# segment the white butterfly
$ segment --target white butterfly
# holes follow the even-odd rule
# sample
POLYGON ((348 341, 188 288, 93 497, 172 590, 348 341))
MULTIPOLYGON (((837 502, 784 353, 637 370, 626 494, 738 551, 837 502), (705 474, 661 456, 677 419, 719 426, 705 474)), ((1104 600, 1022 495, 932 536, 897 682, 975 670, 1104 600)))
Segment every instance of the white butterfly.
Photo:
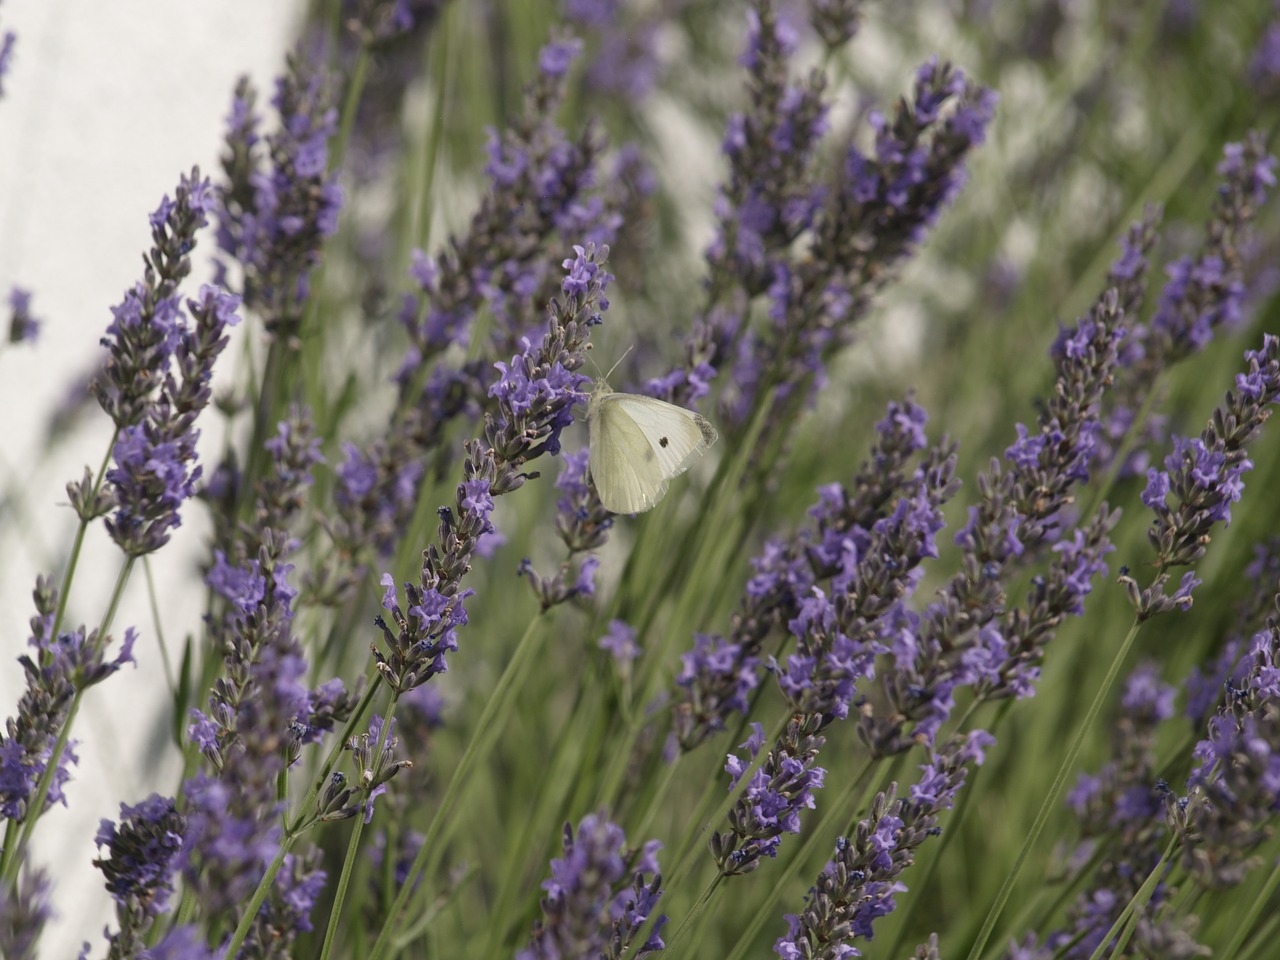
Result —
POLYGON ((613 392, 602 378, 597 380, 588 405, 590 473, 602 504, 611 512, 618 514, 640 513, 653 508, 665 494, 670 480, 687 470, 719 437, 711 423, 699 414, 670 403, 647 396, 613 392))

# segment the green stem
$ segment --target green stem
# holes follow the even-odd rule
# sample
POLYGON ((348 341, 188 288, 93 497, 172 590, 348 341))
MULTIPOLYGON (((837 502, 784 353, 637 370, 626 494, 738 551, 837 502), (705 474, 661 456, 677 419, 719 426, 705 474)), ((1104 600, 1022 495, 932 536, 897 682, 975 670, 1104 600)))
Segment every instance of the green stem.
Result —
POLYGON ((1081 751, 1086 737, 1109 696, 1136 638, 1140 624, 1135 620, 1119 648, 1097 693, 1086 714, 1027 835, 1011 869, 998 893, 968 954, 969 960, 978 960, 995 927, 996 923, 1018 880, 1031 850, 1039 838, 1058 803, 1081 751))
POLYGON ((1280 883, 1280 866, 1273 866, 1272 870, 1261 890, 1256 895, 1253 902, 1245 913, 1237 917, 1232 929, 1232 935, 1225 947, 1218 951, 1217 956, 1229 958, 1239 956, 1245 940, 1250 931, 1254 930, 1259 917, 1272 901, 1272 897, 1280 883))
MULTIPOLYGON (((703 891, 680 925, 673 934, 666 948, 671 954, 675 956, 675 948, 679 942, 685 938, 692 929, 698 918, 702 916, 713 895, 725 878, 719 871, 703 891)), ((643 944, 644 940, 638 937, 633 940, 633 946, 639 946, 643 944)))
MULTIPOLYGON (((76 532, 67 566, 59 592, 57 609, 50 638, 56 638, 64 619, 69 593, 88 526, 90 521, 81 519, 76 532)), ((100 490, 111 459, 115 442, 119 434, 119 428, 117 428, 107 446, 107 451, 100 466, 90 499, 95 499, 100 490)))
MULTIPOLYGON (((359 848, 359 843, 366 820, 363 810, 356 816, 332 906, 319 960, 329 960, 332 950, 359 848)), ((393 693, 382 723, 378 742, 371 759, 373 772, 381 772, 383 754, 393 723, 394 712, 399 698, 393 693)), ((372 799, 366 791, 365 797, 366 803, 372 803, 372 799)), ((387 860, 393 859, 388 855, 387 860)))
POLYGON ((536 642, 540 620, 533 620, 526 629, 511 659, 486 703, 476 726, 476 733, 469 742, 460 760, 448 787, 424 833, 423 842, 389 911, 368 960, 381 960, 393 946, 392 941, 402 913, 429 861, 433 864, 444 854, 441 845, 435 842, 475 769, 487 758, 503 726, 496 722, 499 711, 509 703, 516 681, 533 675, 530 668, 540 646, 536 642))
POLYGON ((323 788, 345 745, 354 732, 361 724, 363 717, 381 684, 381 674, 376 674, 374 679, 347 721, 342 733, 331 749, 305 796, 296 809, 296 815, 287 828, 288 833, 299 832, 307 820, 312 806, 323 788))
MULTIPOLYGON (((29 845, 37 821, 44 811, 45 801, 69 739, 71 728, 87 687, 77 687, 53 748, 30 799, 17 841, 6 846, 3 862, 0 866, 0 889, 12 891, 23 852, 29 845)), ((99 644, 106 644, 108 630, 117 610, 136 557, 129 557, 119 572, 111 597, 98 629, 97 638, 99 644)))
POLYGON ((224 953, 224 960, 235 960, 241 946, 270 890, 275 877, 283 864, 285 857, 300 834, 287 833, 281 842, 280 847, 254 893, 224 953))
POLYGON ((160 610, 157 600, 157 592, 154 578, 149 558, 145 558, 143 565, 144 575, 146 580, 148 599, 159 651, 170 696, 177 704, 177 685, 174 671, 163 633, 160 610))
POLYGON ((3 860, 0 866, 0 890, 12 891, 16 882, 18 868, 25 859, 22 855, 29 843, 37 820, 43 812, 50 785, 62 754, 68 741, 72 723, 78 711, 84 691, 78 689, 72 699, 52 752, 35 790, 31 793, 16 843, 6 843, 3 860))
MULTIPOLYGON (((1163 854, 1150 873, 1148 877, 1105 935, 1091 956, 1089 960, 1101 960, 1104 954, 1111 951, 1113 957, 1121 957, 1125 955, 1125 949, 1145 908, 1149 903, 1165 871, 1165 867, 1177 845, 1178 837, 1172 836, 1163 854), (1116 942, 1113 950, 1112 945, 1113 938, 1116 942)), ((1229 957, 1233 955, 1229 952, 1220 955, 1229 957)))

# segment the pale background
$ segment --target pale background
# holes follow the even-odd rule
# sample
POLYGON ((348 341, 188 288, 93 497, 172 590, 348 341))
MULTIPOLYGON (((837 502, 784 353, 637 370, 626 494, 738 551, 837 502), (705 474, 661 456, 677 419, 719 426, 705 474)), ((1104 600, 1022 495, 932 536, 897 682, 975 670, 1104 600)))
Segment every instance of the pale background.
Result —
MULTIPOLYGON (((150 242, 147 216, 194 163, 213 176, 234 82, 244 72, 256 80, 266 100, 294 33, 301 5, 297 0, 160 3, 141 0, 0 0, 0 31, 15 30, 18 43, 0 107, 0 295, 7 300, 0 313, 7 334, 9 289, 14 283, 32 290, 34 313, 46 321, 36 346, 0 347, 0 649, 0 716, 11 717, 25 682, 15 658, 26 650, 33 580, 66 553, 76 520, 66 504, 65 484, 91 463, 96 471, 110 436, 110 421, 95 407, 50 459, 43 452, 47 420, 73 380, 91 367, 112 306, 141 275, 141 255, 150 242)), ((112 633, 134 623, 143 628, 136 652, 138 662, 89 692, 74 730, 80 762, 68 787, 69 809, 55 808, 39 824, 32 861, 54 874, 57 916, 41 942, 41 958, 71 958, 88 939, 94 958, 104 955, 103 927, 111 921, 110 901, 92 864, 98 819, 118 816, 120 802, 137 803, 153 790, 172 795, 177 785, 177 769, 150 759, 173 752, 163 748, 165 688, 139 568, 112 633)), ((98 525, 71 591, 70 622, 97 624, 121 561, 98 525)), ((193 513, 153 569, 160 589, 190 575, 191 558, 202 534, 193 513)), ((171 651, 197 626, 199 611, 165 608, 160 612, 171 651)), ((191 280, 208 279, 208 264, 201 259, 191 280)))

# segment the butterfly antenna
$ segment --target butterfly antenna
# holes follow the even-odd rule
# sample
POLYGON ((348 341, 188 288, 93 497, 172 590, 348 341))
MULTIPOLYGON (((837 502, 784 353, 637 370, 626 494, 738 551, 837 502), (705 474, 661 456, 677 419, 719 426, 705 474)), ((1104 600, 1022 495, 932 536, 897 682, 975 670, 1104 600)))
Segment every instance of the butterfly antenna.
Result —
POLYGON ((631 351, 633 349, 634 345, 628 347, 621 357, 618 359, 604 376, 603 379, 607 381, 609 377, 631 351))

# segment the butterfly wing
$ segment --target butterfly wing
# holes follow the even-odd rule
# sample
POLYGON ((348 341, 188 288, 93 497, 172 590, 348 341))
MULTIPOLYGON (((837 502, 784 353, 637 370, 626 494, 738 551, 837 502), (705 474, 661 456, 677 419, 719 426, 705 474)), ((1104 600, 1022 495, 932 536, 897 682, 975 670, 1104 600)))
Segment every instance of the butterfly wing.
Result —
POLYGON ((612 512, 626 514, 646 511, 655 506, 665 493, 670 479, 687 470, 717 438, 716 430, 705 418, 681 407, 643 395, 606 393, 593 398, 590 416, 590 463, 591 473, 603 505, 612 512))

